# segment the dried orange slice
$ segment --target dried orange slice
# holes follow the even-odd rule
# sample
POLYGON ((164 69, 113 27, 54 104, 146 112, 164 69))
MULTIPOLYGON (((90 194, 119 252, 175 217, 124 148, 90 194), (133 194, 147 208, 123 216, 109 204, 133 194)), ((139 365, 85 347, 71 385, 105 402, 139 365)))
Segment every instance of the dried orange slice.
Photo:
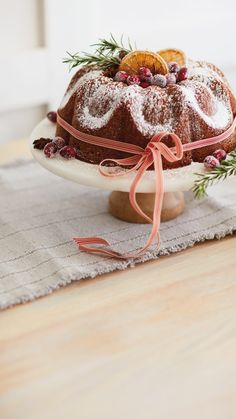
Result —
POLYGON ((165 50, 158 51, 158 54, 164 59, 166 63, 175 62, 176 62, 181 66, 185 66, 186 64, 186 56, 184 52, 178 49, 163 49, 165 50))
POLYGON ((146 67, 150 69, 152 73, 164 74, 168 74, 168 67, 166 63, 161 56, 156 53, 151 52, 147 51, 132 51, 125 56, 122 60, 119 67, 119 71, 125 71, 130 74, 138 73, 139 67, 146 67))

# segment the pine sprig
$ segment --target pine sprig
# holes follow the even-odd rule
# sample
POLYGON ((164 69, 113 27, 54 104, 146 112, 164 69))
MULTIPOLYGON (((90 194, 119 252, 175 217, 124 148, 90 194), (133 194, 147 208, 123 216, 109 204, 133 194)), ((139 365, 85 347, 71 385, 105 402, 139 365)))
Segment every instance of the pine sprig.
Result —
POLYGON ((73 54, 67 52, 68 55, 69 56, 63 59, 63 63, 68 63, 70 67, 70 70, 80 65, 92 64, 96 65, 102 69, 106 70, 110 67, 117 66, 119 65, 121 60, 120 53, 125 54, 129 53, 133 48, 129 39, 128 40, 128 47, 124 47, 123 38, 122 36, 120 42, 117 42, 111 33, 109 39, 100 39, 98 43, 90 45, 97 48, 94 53, 87 53, 85 52, 73 54))
POLYGON ((227 159, 222 161, 220 165, 216 167, 207 173, 202 174, 198 174, 199 178, 195 182, 193 189, 193 192, 196 198, 202 198, 207 194, 206 189, 210 186, 220 181, 223 181, 230 176, 236 175, 236 150, 235 150, 228 154, 227 159))

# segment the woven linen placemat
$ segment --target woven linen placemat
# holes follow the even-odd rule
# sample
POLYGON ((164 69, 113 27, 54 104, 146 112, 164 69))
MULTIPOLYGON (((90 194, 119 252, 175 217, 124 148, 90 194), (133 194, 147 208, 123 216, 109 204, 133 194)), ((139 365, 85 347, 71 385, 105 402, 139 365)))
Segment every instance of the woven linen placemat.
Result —
POLYGON ((209 239, 221 238, 236 231, 236 177, 211 189, 207 198, 198 202, 189 196, 185 212, 176 219, 162 224, 161 229, 162 244, 159 252, 154 244, 145 255, 135 260, 122 261, 79 252, 71 238, 75 236, 101 236, 110 241, 113 247, 123 252, 138 249, 143 245, 150 231, 150 225, 140 225, 127 223, 114 218, 107 212, 108 192, 82 186, 57 177, 43 169, 33 160, 0 167, 0 308, 6 308, 15 304, 33 300, 73 281, 120 269, 124 269, 135 264, 185 249, 195 243, 209 239))

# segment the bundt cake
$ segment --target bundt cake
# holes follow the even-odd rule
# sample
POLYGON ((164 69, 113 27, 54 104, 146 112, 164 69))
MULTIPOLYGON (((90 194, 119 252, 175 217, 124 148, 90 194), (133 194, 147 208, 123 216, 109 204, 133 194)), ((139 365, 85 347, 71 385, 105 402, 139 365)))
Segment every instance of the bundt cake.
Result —
MULTIPOLYGON (((180 68, 179 62, 167 62, 160 71, 154 66, 144 63, 142 67, 136 58, 136 70, 131 65, 129 70, 129 60, 125 51, 120 67, 112 67, 105 70, 97 65, 88 64, 79 69, 74 75, 62 100, 58 112, 61 117, 78 130, 89 134, 135 144, 145 147, 154 134, 164 131, 177 134, 181 140, 183 144, 219 135, 228 129, 232 124, 236 111, 236 100, 222 72, 215 66, 206 62, 189 60, 185 62, 185 67, 180 68)), ((88 144, 73 137, 58 124, 56 135, 64 138, 68 144, 79 150, 77 158, 92 163, 97 164, 106 158, 121 158, 128 155, 122 152, 88 144)), ((236 148, 236 137, 235 132, 221 143, 189 152, 185 152, 182 160, 175 163, 169 163, 163 159, 163 165, 164 169, 189 165, 193 161, 201 162, 218 148, 224 149, 227 153, 236 148)), ((170 147, 172 140, 167 136, 164 141, 170 147)), ((145 54, 145 52, 135 51, 136 55, 145 54)), ((165 57, 163 52, 162 62, 165 57)))

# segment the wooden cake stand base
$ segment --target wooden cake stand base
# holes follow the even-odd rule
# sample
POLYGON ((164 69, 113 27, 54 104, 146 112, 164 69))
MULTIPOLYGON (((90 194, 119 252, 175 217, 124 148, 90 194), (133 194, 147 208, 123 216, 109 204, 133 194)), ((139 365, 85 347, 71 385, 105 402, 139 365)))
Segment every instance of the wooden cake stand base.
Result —
MULTIPOLYGON (((114 191, 110 194, 109 201, 109 210, 111 214, 115 217, 124 221, 135 223, 147 223, 149 222, 137 213, 135 211, 130 204, 129 197, 129 193, 120 191, 114 191)), ((184 195, 183 192, 168 192, 164 194, 162 211, 161 216, 161 221, 167 221, 175 218, 183 212, 185 207, 184 195)), ((152 218, 154 205, 155 194, 151 193, 137 193, 136 198, 138 203, 141 208, 148 216, 152 218)))

